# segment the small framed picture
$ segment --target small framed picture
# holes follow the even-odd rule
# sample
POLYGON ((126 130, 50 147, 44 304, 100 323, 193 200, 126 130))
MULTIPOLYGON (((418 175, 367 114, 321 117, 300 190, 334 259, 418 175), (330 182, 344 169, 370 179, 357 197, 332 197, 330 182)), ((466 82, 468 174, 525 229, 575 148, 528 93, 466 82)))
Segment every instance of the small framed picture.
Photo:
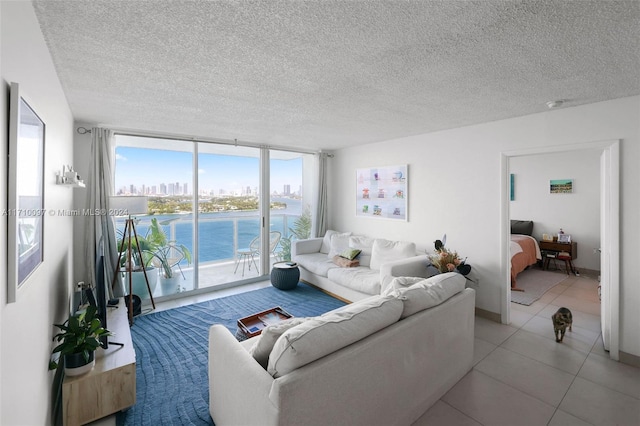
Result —
POLYGON ((542 237, 543 241, 553 241, 553 236, 550 234, 546 234, 545 232, 542 237))
POLYGON ((561 243, 571 243, 571 235, 567 234, 558 234, 558 242, 561 243))

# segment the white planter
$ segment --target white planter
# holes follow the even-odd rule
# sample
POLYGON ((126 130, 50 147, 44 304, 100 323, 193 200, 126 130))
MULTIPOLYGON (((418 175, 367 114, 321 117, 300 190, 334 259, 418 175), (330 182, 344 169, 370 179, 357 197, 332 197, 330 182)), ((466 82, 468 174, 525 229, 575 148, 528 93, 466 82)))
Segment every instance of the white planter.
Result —
MULTIPOLYGON (((143 271, 135 271, 131 272, 132 282, 132 293, 138 296, 142 299, 149 299, 149 294, 144 277, 143 271)), ((152 267, 148 267, 146 270, 147 277, 152 295, 156 288, 158 277, 158 273, 156 269, 152 267)), ((127 295, 129 291, 129 272, 126 272, 124 279, 124 284, 127 295)))
POLYGON ((171 278, 167 278, 159 275, 159 279, 162 291, 162 295, 169 295, 177 293, 178 291, 181 278, 180 274, 176 274, 175 271, 171 278))
POLYGON ((65 367, 65 375, 68 376, 78 376, 87 373, 93 369, 95 365, 95 360, 94 360, 89 363, 83 366, 74 368, 69 368, 65 367))

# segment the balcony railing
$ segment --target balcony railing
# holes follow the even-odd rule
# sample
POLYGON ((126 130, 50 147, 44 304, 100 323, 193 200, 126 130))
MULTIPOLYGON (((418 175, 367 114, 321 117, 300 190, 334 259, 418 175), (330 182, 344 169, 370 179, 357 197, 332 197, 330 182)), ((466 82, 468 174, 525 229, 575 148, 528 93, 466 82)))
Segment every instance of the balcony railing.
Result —
MULTIPOLYGON (((154 297, 168 296, 177 292, 182 292, 223 285, 260 276, 254 268, 241 274, 242 264, 236 272, 237 249, 248 247, 250 242, 260 233, 260 218, 254 214, 228 214, 213 217, 209 215, 200 215, 198 221, 198 253, 194 249, 193 239, 194 221, 193 215, 166 215, 137 217, 136 227, 138 235, 145 236, 153 218, 157 218, 169 239, 185 246, 189 249, 196 264, 188 265, 184 259, 180 265, 185 278, 178 272, 180 277, 177 290, 164 289, 158 285, 152 284, 154 297)), ((272 213, 270 231, 279 231, 285 239, 290 235, 289 226, 299 215, 272 213)), ((123 230, 125 219, 115 221, 118 231, 123 230)), ((144 299, 146 294, 138 295, 144 299)))

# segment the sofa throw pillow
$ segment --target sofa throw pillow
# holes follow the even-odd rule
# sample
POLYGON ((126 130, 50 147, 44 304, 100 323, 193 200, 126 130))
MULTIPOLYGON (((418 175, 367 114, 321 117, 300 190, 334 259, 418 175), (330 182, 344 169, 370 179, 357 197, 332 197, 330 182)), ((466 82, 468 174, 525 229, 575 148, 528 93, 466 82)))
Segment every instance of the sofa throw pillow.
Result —
POLYGON ((277 341, 269 357, 267 372, 276 378, 280 377, 303 366, 364 338, 398 321, 403 309, 403 302, 392 296, 373 296, 332 311, 318 317, 313 318, 285 332, 277 341))
POLYGON ((349 247, 352 248, 361 250, 360 254, 358 257, 361 266, 365 266, 369 267, 371 262, 372 248, 373 248, 374 238, 362 236, 354 236, 352 235, 349 239, 349 247))
POLYGON ((320 250, 320 253, 328 254, 330 249, 330 245, 331 237, 332 235, 337 233, 337 231, 333 230, 327 230, 324 235, 320 250))
POLYGON ((349 248, 349 238, 351 233, 335 233, 331 236, 331 240, 330 249, 328 255, 328 259, 333 259, 334 256, 339 255, 345 250, 349 248))
POLYGON ((415 243, 398 241, 391 241, 383 239, 376 239, 373 244, 370 268, 374 270, 379 270, 382 264, 392 261, 406 258, 416 256, 416 252, 415 243))
POLYGON ((449 273, 440 274, 420 281, 413 284, 408 287, 404 287, 402 281, 394 279, 396 285, 403 286, 393 291, 397 298, 402 300, 404 305, 401 318, 405 318, 418 312, 438 305, 444 302, 456 294, 464 290, 466 282, 465 276, 455 272, 447 272, 449 273))
POLYGON ((333 260, 332 258, 333 263, 341 267, 356 267, 360 266, 360 264, 359 260, 355 259, 351 260, 343 257, 341 256, 334 256, 333 260))
POLYGON ((525 235, 532 236, 533 227, 534 225, 533 221, 511 220, 510 223, 511 230, 511 234, 520 234, 525 235))
POLYGON ((250 349, 249 352, 266 371, 268 364, 268 358, 277 339, 286 331, 302 323, 308 319, 304 317, 294 317, 266 327, 262 332, 255 343, 250 349))
POLYGON ((356 248, 346 248, 340 255, 340 257, 345 258, 349 260, 352 260, 356 258, 361 252, 361 250, 356 248))

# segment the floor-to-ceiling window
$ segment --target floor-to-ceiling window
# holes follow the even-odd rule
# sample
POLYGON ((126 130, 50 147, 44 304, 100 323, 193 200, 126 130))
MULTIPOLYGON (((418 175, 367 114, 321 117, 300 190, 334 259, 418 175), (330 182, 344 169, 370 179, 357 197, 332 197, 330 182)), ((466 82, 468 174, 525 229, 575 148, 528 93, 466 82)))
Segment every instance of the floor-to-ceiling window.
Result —
POLYGON ((276 260, 281 261, 290 260, 290 246, 293 239, 309 238, 311 230, 311 207, 315 172, 313 167, 314 155, 308 154, 276 150, 270 150, 270 188, 271 214, 270 227, 271 235, 280 236, 278 245, 274 248, 276 260))
MULTIPOLYGON (((228 287, 268 276, 272 263, 289 259, 290 239, 302 237, 310 222, 314 161, 313 154, 264 149, 256 147, 125 135, 118 134, 116 138, 115 185, 116 196, 145 195, 148 201, 148 215, 135 215, 138 233, 147 252, 139 262, 148 265, 153 297, 175 297, 179 293, 228 287), (263 239, 269 238, 269 243, 262 244, 263 239), (263 218, 268 221, 262 229, 263 218)), ((144 301, 149 299, 143 278, 133 289, 144 301)), ((121 234, 126 217, 116 220, 117 228, 121 234)))
MULTIPOLYGON (((193 144, 175 141, 123 135, 118 135, 116 139, 115 180, 114 190, 116 196, 147 196, 148 213, 131 212, 134 216, 142 254, 142 260, 136 255, 134 277, 134 292, 147 300, 148 294, 139 265, 144 262, 153 296, 165 296, 195 289, 193 269, 193 243, 194 225, 193 206, 194 202, 193 183, 193 144)), ((126 217, 116 220, 117 236, 121 237, 126 217)))

